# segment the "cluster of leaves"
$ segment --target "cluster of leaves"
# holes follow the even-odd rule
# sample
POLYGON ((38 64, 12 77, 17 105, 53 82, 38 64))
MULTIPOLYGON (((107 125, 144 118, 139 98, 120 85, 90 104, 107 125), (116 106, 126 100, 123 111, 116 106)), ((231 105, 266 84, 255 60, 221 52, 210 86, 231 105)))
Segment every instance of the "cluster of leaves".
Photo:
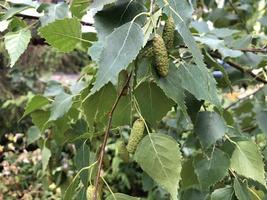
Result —
MULTIPOLYGON (((223 99, 223 93, 242 83, 247 87, 254 84, 256 80, 266 84, 264 48, 263 43, 265 39, 265 2, 244 1, 243 5, 236 1, 226 1, 223 8, 212 0, 193 4, 185 0, 177 2, 173 0, 139 1, 108 0, 96 1, 73 0, 69 6, 65 3, 55 5, 39 4, 28 1, 17 4, 13 2, 0 18, 8 23, 22 11, 32 7, 44 14, 40 19, 41 26, 38 30, 39 35, 49 44, 62 52, 68 52, 81 47, 89 54, 96 64, 84 68, 81 77, 77 83, 67 89, 56 83, 50 85, 43 95, 36 95, 27 104, 24 116, 31 115, 34 126, 29 129, 28 136, 31 143, 38 140, 42 151, 42 163, 43 171, 48 172, 59 165, 57 157, 66 144, 73 142, 77 151, 74 157, 74 164, 78 172, 67 187, 64 183, 58 183, 61 187, 64 199, 86 199, 86 188, 95 183, 104 199, 138 199, 142 197, 148 199, 210 199, 215 200, 224 199, 228 200, 265 199, 267 195, 265 174, 266 150, 266 87, 261 85, 257 93, 252 94, 252 99, 247 97, 226 108, 228 102, 223 99), (141 56, 143 48, 154 38, 155 34, 162 35, 163 23, 172 16, 175 27, 173 48, 168 49, 169 63, 169 70, 166 77, 160 77, 155 70, 155 59, 152 55, 147 57, 141 56), (127 163, 120 159, 115 145, 120 141, 127 141, 132 124, 138 117, 145 123, 146 133, 127 163), (88 9, 94 14, 94 24, 97 34, 97 42, 94 34, 86 34, 82 32, 81 19, 88 9), (105 140, 111 132, 105 153, 107 162, 103 167, 103 171, 98 171, 98 159, 101 155, 100 146, 105 147, 105 140), (126 73, 127 79, 122 90, 119 86, 122 75, 126 73), (232 66, 242 72, 242 76, 236 77, 232 66), (115 183, 120 179, 126 184, 125 189, 115 183), (213 78, 219 71, 220 75, 218 79, 213 78), (99 172, 102 176, 97 182, 99 172), (193 14, 196 20, 191 22, 193 14), (256 79, 246 80, 251 76, 256 79)), ((23 27, 17 31, 11 31, 4 36, 5 46, 9 54, 12 66, 27 47, 31 36, 30 31, 32 24, 23 27)))

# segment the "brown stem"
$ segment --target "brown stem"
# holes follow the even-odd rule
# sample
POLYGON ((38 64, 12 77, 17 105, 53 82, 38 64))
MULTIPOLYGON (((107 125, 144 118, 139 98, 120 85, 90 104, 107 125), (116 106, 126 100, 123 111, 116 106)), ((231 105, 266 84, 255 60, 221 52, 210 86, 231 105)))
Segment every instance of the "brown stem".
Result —
POLYGON ((128 85, 132 75, 132 73, 131 73, 128 78, 123 88, 120 92, 115 101, 110 112, 108 114, 108 122, 107 127, 105 131, 103 143, 102 143, 99 155, 98 162, 98 169, 97 174, 94 185, 95 185, 95 188, 93 200, 97 200, 98 190, 99 183, 102 166, 103 162, 103 158, 105 153, 105 149, 107 142, 107 141, 111 126, 113 114, 119 102, 119 101, 123 95, 123 92, 128 85))
MULTIPOLYGON (((14 16, 21 17, 24 19, 25 19, 39 20, 39 17, 37 16, 27 15, 19 13, 16 13, 18 14, 14 14, 16 15, 14 16)), ((81 24, 87 26, 93 26, 93 24, 88 22, 80 21, 81 24)))
MULTIPOLYGON (((267 80, 264 79, 260 77, 256 74, 255 74, 250 70, 244 68, 240 65, 237 63, 230 60, 225 60, 225 62, 238 70, 244 73, 247 73, 248 74, 256 80, 262 83, 267 84, 267 80)), ((213 57, 221 59, 223 58, 221 56, 217 54, 211 53, 210 55, 213 57)))
POLYGON ((251 96, 253 96, 264 88, 264 86, 263 86, 259 88, 255 91, 239 99, 225 108, 225 110, 227 110, 234 106, 240 102, 246 99, 251 96))

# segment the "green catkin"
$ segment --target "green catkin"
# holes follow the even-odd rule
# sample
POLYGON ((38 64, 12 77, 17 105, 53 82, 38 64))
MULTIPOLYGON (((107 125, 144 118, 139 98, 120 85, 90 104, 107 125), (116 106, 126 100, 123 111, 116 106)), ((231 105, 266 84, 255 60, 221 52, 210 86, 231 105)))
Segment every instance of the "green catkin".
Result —
POLYGON ((173 48, 174 37, 175 27, 174 21, 172 17, 169 17, 166 21, 163 32, 162 37, 165 43, 165 45, 168 50, 172 48, 173 48))
POLYGON ((128 152, 132 154, 134 153, 137 147, 137 146, 141 140, 143 136, 145 127, 144 123, 142 119, 137 119, 133 124, 133 125, 128 142, 127 147, 126 147, 128 152))
MULTIPOLYGON (((95 186, 91 185, 89 186, 88 187, 86 192, 86 196, 87 200, 93 200, 94 193, 95 189, 95 186)), ((101 200, 100 194, 98 191, 97 200, 101 200)))
POLYGON ((148 42, 145 47, 141 50, 139 54, 139 58, 152 57, 153 55, 153 46, 151 42, 148 42))
POLYGON ((120 140, 117 142, 117 149, 118 155, 124 162, 128 162, 129 160, 129 154, 128 152, 125 144, 124 141, 120 140))
POLYGON ((167 50, 164 42, 161 36, 157 34, 156 34, 154 38, 153 39, 153 47, 154 57, 156 70, 158 74, 162 77, 166 77, 168 75, 169 69, 169 62, 167 50))

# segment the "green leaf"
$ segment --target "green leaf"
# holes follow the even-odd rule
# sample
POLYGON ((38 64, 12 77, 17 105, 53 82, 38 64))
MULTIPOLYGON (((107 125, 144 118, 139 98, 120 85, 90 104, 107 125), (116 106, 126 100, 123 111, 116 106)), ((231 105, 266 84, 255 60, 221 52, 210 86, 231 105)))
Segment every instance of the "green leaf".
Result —
POLYGON ((60 19, 63 19, 68 17, 68 11, 69 13, 68 5, 65 3, 60 3, 56 4, 49 4, 45 10, 45 12, 44 16, 40 17, 40 21, 42 25, 43 26, 48 25, 48 24, 60 19))
POLYGON ((215 143, 215 142, 223 137, 227 130, 226 124, 225 123, 222 117, 215 112, 200 112, 197 117, 195 127, 194 126, 195 132, 198 136, 203 147, 208 148, 215 143))
POLYGON ((4 38, 5 47, 7 50, 10 57, 11 61, 10 67, 13 67, 16 62, 24 51, 26 50, 31 38, 31 34, 30 30, 24 29, 21 30, 17 32, 11 32, 6 34, 4 38))
POLYGON ((31 113, 31 117, 34 124, 34 125, 38 127, 41 132, 43 132, 48 126, 49 125, 45 122, 47 122, 50 116, 50 112, 48 111, 38 110, 31 113))
POLYGON ((160 121, 171 109, 174 104, 174 102, 165 96, 164 92, 154 83, 152 82, 144 82, 139 85, 137 89, 135 89, 134 94, 136 98, 139 105, 140 109, 142 115, 148 123, 149 122, 152 126, 156 126, 156 123, 160 121))
MULTIPOLYGON (((98 37, 99 41, 105 41, 107 36, 108 36, 118 28, 127 23, 132 21, 136 15, 140 13, 145 11, 143 5, 138 2, 134 1, 130 3, 126 1, 125 2, 121 2, 109 7, 105 8, 94 16, 94 26, 97 32, 98 37)), ((142 27, 145 17, 144 15, 135 19, 134 23, 140 24, 142 27)), ((96 4, 101 3, 101 1, 95 1, 92 5, 96 4)))
POLYGON ((93 61, 99 62, 99 61, 101 54, 102 51, 104 47, 103 41, 96 41, 98 42, 94 42, 92 46, 88 49, 88 53, 91 57, 93 61))
POLYGON ((68 94, 64 92, 56 96, 54 102, 52 104, 51 111, 51 115, 49 119, 49 121, 53 121, 58 119, 62 117, 63 117, 63 115, 69 111, 72 105, 72 100, 73 96, 68 94))
POLYGON ((168 97, 177 103, 180 108, 182 109, 183 113, 186 113, 186 108, 184 100, 185 97, 183 88, 181 87, 181 83, 180 78, 179 71, 176 66, 172 63, 170 63, 169 68, 169 73, 166 78, 165 76, 164 78, 160 77, 155 73, 154 72, 154 76, 156 80, 157 85, 163 90, 167 97, 168 97))
POLYGON ((88 6, 89 7, 93 0, 72 0, 71 2, 70 9, 73 15, 74 16, 80 19, 86 14, 87 10, 88 6))
POLYGON ((0 16, 0 21, 7 20, 11 18, 15 15, 27 9, 31 8, 31 6, 27 5, 22 5, 24 6, 13 7, 9 8, 1 18, 0 16))
MULTIPOLYGON (((70 122, 71 121, 70 116, 71 118, 70 113, 69 113, 51 123, 53 125, 52 128, 53 138, 57 144, 58 146, 62 146, 68 139, 65 135, 66 132, 71 129, 70 122)), ((74 110, 73 108, 70 112, 74 110)))
POLYGON ((202 69, 196 66, 197 65, 180 64, 178 68, 181 82, 180 83, 183 88, 187 90, 192 94, 199 100, 205 100, 210 102, 214 104, 219 107, 220 107, 220 102, 217 95, 216 84, 214 78, 210 76, 210 73, 206 67, 202 69))
POLYGON ((34 97, 30 99, 26 106, 25 111, 22 118, 31 113, 41 108, 49 103, 49 101, 46 97, 39 95, 35 95, 34 97))
POLYGON ((236 147, 232 155, 231 160, 231 167, 236 173, 245 177, 250 178, 257 181, 265 186, 266 186, 266 184, 264 172, 264 165, 261 154, 260 153, 256 144, 251 141, 239 141, 237 142, 236 143, 236 147))
POLYGON ((177 200, 178 191, 179 185, 181 169, 181 156, 180 149, 178 144, 175 140, 168 136, 163 134, 153 133, 149 135, 142 139, 138 146, 135 154, 135 158, 138 163, 145 172, 150 176, 159 184, 171 194, 172 199, 177 200))
POLYGON ((118 75, 120 71, 127 68, 127 67, 133 60, 137 55, 142 46, 143 42, 143 35, 141 27, 137 24, 133 22, 130 22, 120 27, 110 34, 106 39, 101 55, 99 62, 99 69, 97 75, 96 81, 94 86, 92 92, 93 93, 97 91, 106 84, 110 81, 115 85, 116 85, 118 79, 118 75))
POLYGON ((71 19, 65 18, 67 19, 58 20, 45 26, 40 28, 39 31, 39 35, 40 33, 41 37, 45 38, 48 43, 52 46, 63 52, 69 52, 73 50, 76 46, 79 41, 80 43, 81 35, 81 26, 79 20, 75 18, 69 18, 71 19))
POLYGON ((125 194, 119 193, 114 193, 114 196, 111 194, 108 196, 106 200, 140 200, 140 198, 130 196, 125 194), (115 199, 114 197, 115 195, 115 199))
MULTIPOLYGON (((74 158, 74 163, 78 171, 85 167, 89 166, 90 164, 90 149, 88 145, 84 142, 82 146, 79 149, 78 147, 77 153, 74 158)), ((88 185, 89 174, 89 170, 85 170, 80 173, 80 177, 84 185, 84 187, 87 187, 88 185)))
POLYGON ((27 134, 27 143, 28 145, 34 142, 40 138, 41 137, 41 133, 38 127, 34 126, 32 126, 28 129, 27 134))
POLYGON ((89 95, 84 99, 83 100, 83 105, 82 103, 83 108, 89 127, 92 126, 97 123, 104 123, 106 122, 104 117, 107 115, 110 110, 112 106, 112 103, 115 101, 116 97, 116 92, 114 86, 110 83, 101 88, 101 90, 89 96, 89 95))
POLYGON ((232 186, 225 186, 224 188, 220 188, 213 191, 211 195, 211 200, 232 200, 232 198, 234 191, 232 186))
POLYGON ((196 174, 194 170, 193 161, 193 159, 188 159, 183 163, 181 173, 181 189, 184 190, 188 189, 189 188, 197 188, 199 184, 199 182, 196 174))
POLYGON ((42 151, 42 166, 43 172, 45 172, 49 162, 51 156, 51 152, 50 149, 47 148, 46 145, 44 145, 42 151))
MULTIPOLYGON (((87 96, 83 101, 83 109, 88 123, 92 128, 95 124, 96 125, 100 126, 100 128, 105 126, 108 118, 108 112, 110 112, 113 105, 116 99, 117 95, 117 93, 115 87, 110 83, 101 88, 102 89, 97 92, 91 95, 87 95, 87 96)), ((113 117, 112 125, 114 126, 118 126, 128 124, 130 124, 131 120, 131 104, 130 97, 128 96, 122 96, 114 112, 113 117)))
POLYGON ((267 117, 267 111, 265 110, 261 111, 256 113, 256 119, 259 126, 262 131, 266 134, 267 134, 267 125, 266 121, 267 117))
POLYGON ((194 163, 196 173, 202 189, 207 189, 212 185, 216 183, 226 176, 228 172, 228 169, 230 165, 230 160, 227 154, 222 151, 218 149, 215 149, 210 158, 204 158, 200 160, 196 160, 194 163))
POLYGON ((245 180, 244 182, 240 182, 237 178, 235 178, 234 183, 234 188, 235 194, 238 200, 251 200, 253 199, 248 187, 247 181, 245 180))
POLYGON ((95 12, 102 10, 104 6, 112 3, 116 2, 116 0, 94 0, 90 7, 90 9, 94 9, 95 12))
POLYGON ((86 193, 87 188, 83 187, 83 188, 79 190, 78 195, 77 194, 76 199, 83 200, 87 200, 86 193))
POLYGON ((73 198, 76 194, 76 190, 80 182, 81 181, 77 178, 76 178, 72 180, 70 184, 66 190, 64 194, 63 200, 72 200, 75 198, 73 198))

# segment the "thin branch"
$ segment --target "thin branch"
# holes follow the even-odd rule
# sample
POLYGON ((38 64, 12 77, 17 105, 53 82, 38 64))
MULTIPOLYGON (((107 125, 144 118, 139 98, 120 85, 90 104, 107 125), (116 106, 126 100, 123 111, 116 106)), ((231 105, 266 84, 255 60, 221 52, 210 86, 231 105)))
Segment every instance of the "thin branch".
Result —
POLYGON ((234 106, 240 102, 250 97, 251 96, 253 96, 264 88, 264 86, 263 86, 259 88, 255 91, 239 99, 231 104, 224 109, 227 110, 234 106))
POLYGON ((231 6, 238 17, 241 21, 243 26, 247 33, 249 33, 249 30, 247 29, 246 22, 243 18, 244 17, 241 17, 239 12, 235 6, 232 2, 232 0, 229 1, 230 6, 231 6))
MULTIPOLYGON (((255 74, 250 70, 244 68, 240 65, 237 63, 230 60, 225 60, 225 62, 233 67, 238 70, 242 72, 242 73, 246 73, 248 74, 256 80, 262 83, 267 84, 267 80, 264 79, 260 77, 256 74, 255 74)), ((217 58, 222 59, 222 57, 220 55, 212 53, 210 53, 211 56, 217 58)))
POLYGON ((235 50, 239 50, 245 52, 261 53, 267 53, 267 48, 241 48, 237 49, 233 49, 235 50))
POLYGON ((103 162, 103 158, 105 153, 105 149, 111 126, 113 115, 116 108, 119 102, 119 101, 123 95, 123 92, 128 85, 132 76, 132 73, 131 73, 128 78, 122 90, 121 90, 114 103, 111 110, 108 115, 108 119, 107 128, 106 128, 103 142, 101 146, 100 152, 98 158, 98 168, 97 175, 95 181, 95 188, 93 200, 97 200, 98 191, 99 183, 100 176, 103 162))
MULTIPOLYGON (((39 17, 37 16, 27 15, 19 13, 15 14, 15 16, 24 18, 25 19, 39 20, 39 17)), ((81 24, 85 26, 93 26, 93 24, 88 22, 80 21, 81 24)))
POLYGON ((8 9, 5 5, 1 4, 0 3, 0 7, 6 10, 8 10, 8 9))

